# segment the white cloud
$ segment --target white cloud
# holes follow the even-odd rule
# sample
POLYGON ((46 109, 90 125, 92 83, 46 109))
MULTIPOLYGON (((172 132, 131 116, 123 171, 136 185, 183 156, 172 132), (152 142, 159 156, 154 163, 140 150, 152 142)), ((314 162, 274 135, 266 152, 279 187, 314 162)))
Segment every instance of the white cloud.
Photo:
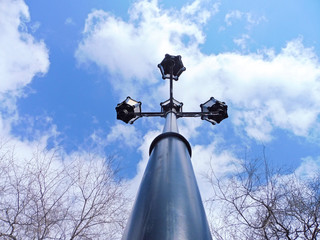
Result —
POLYGON ((200 24, 205 24, 209 20, 212 15, 214 15, 219 12, 220 2, 217 2, 212 5, 207 6, 209 1, 200 0, 196 0, 187 5, 186 3, 186 5, 182 7, 181 12, 184 18, 185 18, 189 17, 193 22, 197 22, 200 24))
MULTIPOLYGON (((196 1, 186 6, 180 11, 169 11, 161 9, 155 0, 151 2, 143 0, 135 3, 130 12, 130 21, 125 21, 100 10, 93 11, 87 18, 84 33, 84 38, 77 50, 76 57, 80 63, 94 63, 112 73, 111 82, 122 98, 127 95, 138 96, 144 103, 157 102, 168 97, 168 82, 160 79, 156 66, 163 58, 165 53, 180 54, 187 69, 175 84, 174 89, 175 98, 184 103, 184 111, 197 111, 200 103, 204 102, 212 96, 227 103, 229 107, 229 116, 236 129, 243 129, 248 136, 263 141, 269 141, 273 138, 272 131, 276 128, 285 129, 297 135, 307 137, 312 134, 313 129, 320 111, 320 66, 318 58, 312 48, 306 48, 301 37, 290 41, 277 53, 269 49, 264 49, 254 53, 244 54, 227 52, 214 55, 206 55, 201 52, 200 47, 205 40, 205 35, 202 29, 203 25, 201 21, 189 21, 192 15, 197 16, 201 11, 200 2, 196 1), (186 35, 191 39, 191 44, 184 41, 186 35)), ((235 11, 229 14, 228 20, 245 17, 250 24, 259 24, 259 19, 254 20, 250 14, 235 11)), ((190 129, 196 129, 199 125, 191 124, 190 129)), ((239 44, 245 44, 242 40, 239 44)))
MULTIPOLYGON (((37 41, 28 31, 26 23, 30 21, 30 17, 27 5, 21 0, 14 1, 6 0, 2 0, 0 6, 0 77, 0 132, 2 137, 10 139, 11 138, 10 133, 12 123, 19 120, 18 112, 16 110, 16 99, 24 95, 24 87, 30 83, 35 75, 40 74, 44 74, 48 71, 49 63, 48 51, 45 45, 42 41, 37 41)), ((34 31, 33 27, 30 31, 34 31)), ((37 22, 34 26, 39 24, 37 22)))
POLYGON ((197 23, 193 22, 189 19, 192 12, 198 15, 206 15, 207 10, 194 9, 194 7, 188 8, 184 13, 176 11, 167 11, 159 8, 156 3, 145 1, 137 1, 130 10, 130 20, 126 22, 108 13, 101 10, 97 10, 90 13, 86 21, 84 32, 84 39, 80 44, 76 52, 76 57, 80 63, 84 63, 93 62, 102 68, 107 70, 117 77, 111 80, 114 87, 124 94, 129 90, 134 94, 141 91, 140 85, 148 86, 152 85, 157 81, 153 73, 158 70, 155 67, 155 63, 159 63, 163 58, 165 53, 178 54, 186 48, 184 39, 188 39, 187 44, 190 49, 197 47, 199 43, 204 43, 204 35, 197 23))
POLYGON ((237 38, 233 39, 234 43, 241 47, 241 49, 246 49, 247 47, 247 42, 250 38, 251 37, 247 34, 241 34, 243 35, 239 38, 237 38))
POLYGON ((197 145, 193 147, 192 163, 199 187, 203 200, 209 198, 212 194, 212 187, 205 176, 209 174, 210 175, 212 171, 216 174, 216 177, 220 178, 236 172, 239 170, 241 160, 237 159, 234 155, 231 150, 225 150, 221 151, 219 145, 220 140, 217 137, 214 142, 206 146, 202 145, 197 145))
POLYGON ((272 131, 275 127, 288 130, 299 136, 309 136, 319 114, 320 65, 317 57, 312 49, 304 47, 300 38, 291 41, 277 54, 270 50, 256 54, 223 53, 216 55, 203 55, 199 58, 186 57, 185 64, 188 68, 187 78, 183 79, 176 91, 178 95, 177 99, 182 100, 185 106, 195 106, 204 101, 203 96, 214 95, 217 99, 225 101, 229 106, 229 115, 231 120, 237 127, 244 128, 248 135, 259 140, 272 140, 272 131))
POLYGON ((239 20, 240 19, 243 17, 244 13, 238 10, 234 10, 226 14, 225 19, 226 24, 230 26, 231 24, 232 26, 232 20, 237 19, 239 20))
POLYGON ((316 158, 316 159, 311 157, 307 157, 302 159, 302 162, 299 167, 295 170, 295 174, 300 178, 305 180, 312 179, 319 176, 320 170, 320 157, 316 158))
POLYGON ((247 23, 247 28, 249 28, 255 25, 257 25, 264 21, 265 22, 267 21, 266 17, 263 16, 259 17, 254 16, 252 13, 246 12, 242 12, 238 10, 232 10, 225 15, 225 21, 227 25, 227 26, 231 26, 235 21, 238 21, 244 19, 247 23))
MULTIPOLYGON (((17 110, 16 103, 18 98, 25 95, 25 88, 37 74, 44 74, 48 71, 49 63, 48 51, 43 41, 37 41, 29 31, 26 23, 30 21, 30 17, 28 7, 22 0, 10 1, 12 0, 2 0, 0 4, 0 97, 0 145, 4 143, 17 149, 15 156, 20 159, 31 159, 34 152, 38 149, 44 149, 47 145, 48 140, 58 134, 55 125, 52 124, 51 119, 46 117, 24 118, 20 118, 17 110), (47 126, 46 130, 41 132, 32 130, 31 138, 16 137, 12 135, 11 131, 12 125, 22 121, 26 121, 25 131, 29 132, 34 124, 43 124, 47 126)), ((36 31, 36 29, 41 23, 31 24, 31 32, 36 31)))
POLYGON ((35 22, 31 24, 30 27, 31 32, 34 33, 40 28, 41 24, 40 22, 35 22))
POLYGON ((30 19, 28 8, 23 1, 19 1, 2 0, 0 6, 0 34, 1 32, 0 39, 0 95, 9 91, 14 95, 21 95, 20 90, 25 86, 30 83, 33 77, 37 74, 42 74, 47 72, 49 66, 48 51, 42 41, 36 41, 33 36, 26 31, 24 23, 29 21, 30 19))
POLYGON ((125 125, 120 123, 116 123, 111 129, 110 133, 108 134, 106 139, 107 143, 111 143, 117 141, 121 144, 120 145, 131 147, 137 147, 140 143, 140 134, 133 125, 125 125))

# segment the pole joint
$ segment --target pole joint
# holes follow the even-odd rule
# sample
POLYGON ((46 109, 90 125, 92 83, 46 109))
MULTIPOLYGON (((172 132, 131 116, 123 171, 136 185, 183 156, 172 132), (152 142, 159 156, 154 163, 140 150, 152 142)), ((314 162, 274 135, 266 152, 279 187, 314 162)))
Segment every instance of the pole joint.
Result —
POLYGON ((186 146, 191 159, 192 154, 192 150, 190 144, 187 140, 187 139, 182 136, 181 134, 174 132, 166 132, 157 136, 153 141, 150 146, 149 150, 149 154, 150 156, 152 152, 157 143, 163 139, 167 138, 172 137, 176 138, 182 141, 186 146))

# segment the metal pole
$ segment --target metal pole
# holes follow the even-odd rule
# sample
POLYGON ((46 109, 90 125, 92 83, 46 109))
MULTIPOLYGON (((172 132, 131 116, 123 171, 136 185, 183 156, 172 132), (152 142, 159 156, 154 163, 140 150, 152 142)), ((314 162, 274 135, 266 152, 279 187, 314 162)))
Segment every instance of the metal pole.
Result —
POLYGON ((170 78, 170 108, 172 111, 173 107, 173 78, 172 73, 171 71, 170 78))
POLYGON ((208 240, 212 239, 198 188, 190 159, 191 153, 191 149, 187 140, 181 135, 178 132, 175 113, 169 112, 166 117, 166 121, 163 133, 156 138, 151 145, 150 150, 151 155, 144 174, 138 193, 133 209, 125 230, 122 240, 175 240, 179 239, 188 240, 208 240))

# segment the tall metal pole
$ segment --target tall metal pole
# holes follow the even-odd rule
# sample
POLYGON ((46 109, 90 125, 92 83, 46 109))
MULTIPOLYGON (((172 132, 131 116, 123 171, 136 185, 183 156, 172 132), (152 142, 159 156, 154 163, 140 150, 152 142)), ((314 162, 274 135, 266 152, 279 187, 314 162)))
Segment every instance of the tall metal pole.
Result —
POLYGON ((182 107, 183 103, 179 102, 173 98, 173 80, 177 81, 182 72, 186 70, 181 60, 181 56, 174 56, 166 54, 164 59, 158 66, 161 72, 163 79, 170 79, 170 99, 161 103, 161 112, 141 112, 141 102, 134 100, 129 97, 125 100, 117 105, 116 110, 118 119, 131 124, 140 117, 153 117, 155 116, 166 117, 163 133, 156 137, 151 144, 149 152, 150 156, 137 196, 136 200, 125 230, 122 240, 208 240, 212 239, 190 158, 191 158, 191 148, 189 143, 183 136, 179 134, 177 123, 177 118, 184 117, 199 117, 210 122, 214 125, 219 123, 224 119, 228 117, 226 104, 217 100, 212 97, 206 102, 200 105, 201 112, 183 112, 182 107))
POLYGON ((170 99, 169 97, 170 101, 170 110, 174 109, 173 108, 173 73, 174 61, 173 63, 170 67, 170 99))
POLYGON ((191 153, 190 143, 178 132, 175 112, 167 112, 166 121, 164 128, 163 133, 156 137, 151 145, 150 150, 151 155, 144 174, 135 203, 124 234, 122 240, 172 240, 176 239, 191 240, 207 240, 212 239, 201 198, 190 159, 191 153))

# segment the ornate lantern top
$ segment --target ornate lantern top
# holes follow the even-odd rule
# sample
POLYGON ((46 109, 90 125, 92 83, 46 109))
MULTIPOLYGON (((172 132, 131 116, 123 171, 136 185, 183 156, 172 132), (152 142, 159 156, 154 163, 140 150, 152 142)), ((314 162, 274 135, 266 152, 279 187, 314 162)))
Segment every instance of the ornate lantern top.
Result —
POLYGON ((163 60, 158 66, 161 72, 163 80, 164 79, 170 79, 171 77, 175 80, 177 81, 182 72, 186 70, 186 69, 183 65, 180 55, 176 56, 171 56, 173 55, 166 54, 164 59, 163 60))

